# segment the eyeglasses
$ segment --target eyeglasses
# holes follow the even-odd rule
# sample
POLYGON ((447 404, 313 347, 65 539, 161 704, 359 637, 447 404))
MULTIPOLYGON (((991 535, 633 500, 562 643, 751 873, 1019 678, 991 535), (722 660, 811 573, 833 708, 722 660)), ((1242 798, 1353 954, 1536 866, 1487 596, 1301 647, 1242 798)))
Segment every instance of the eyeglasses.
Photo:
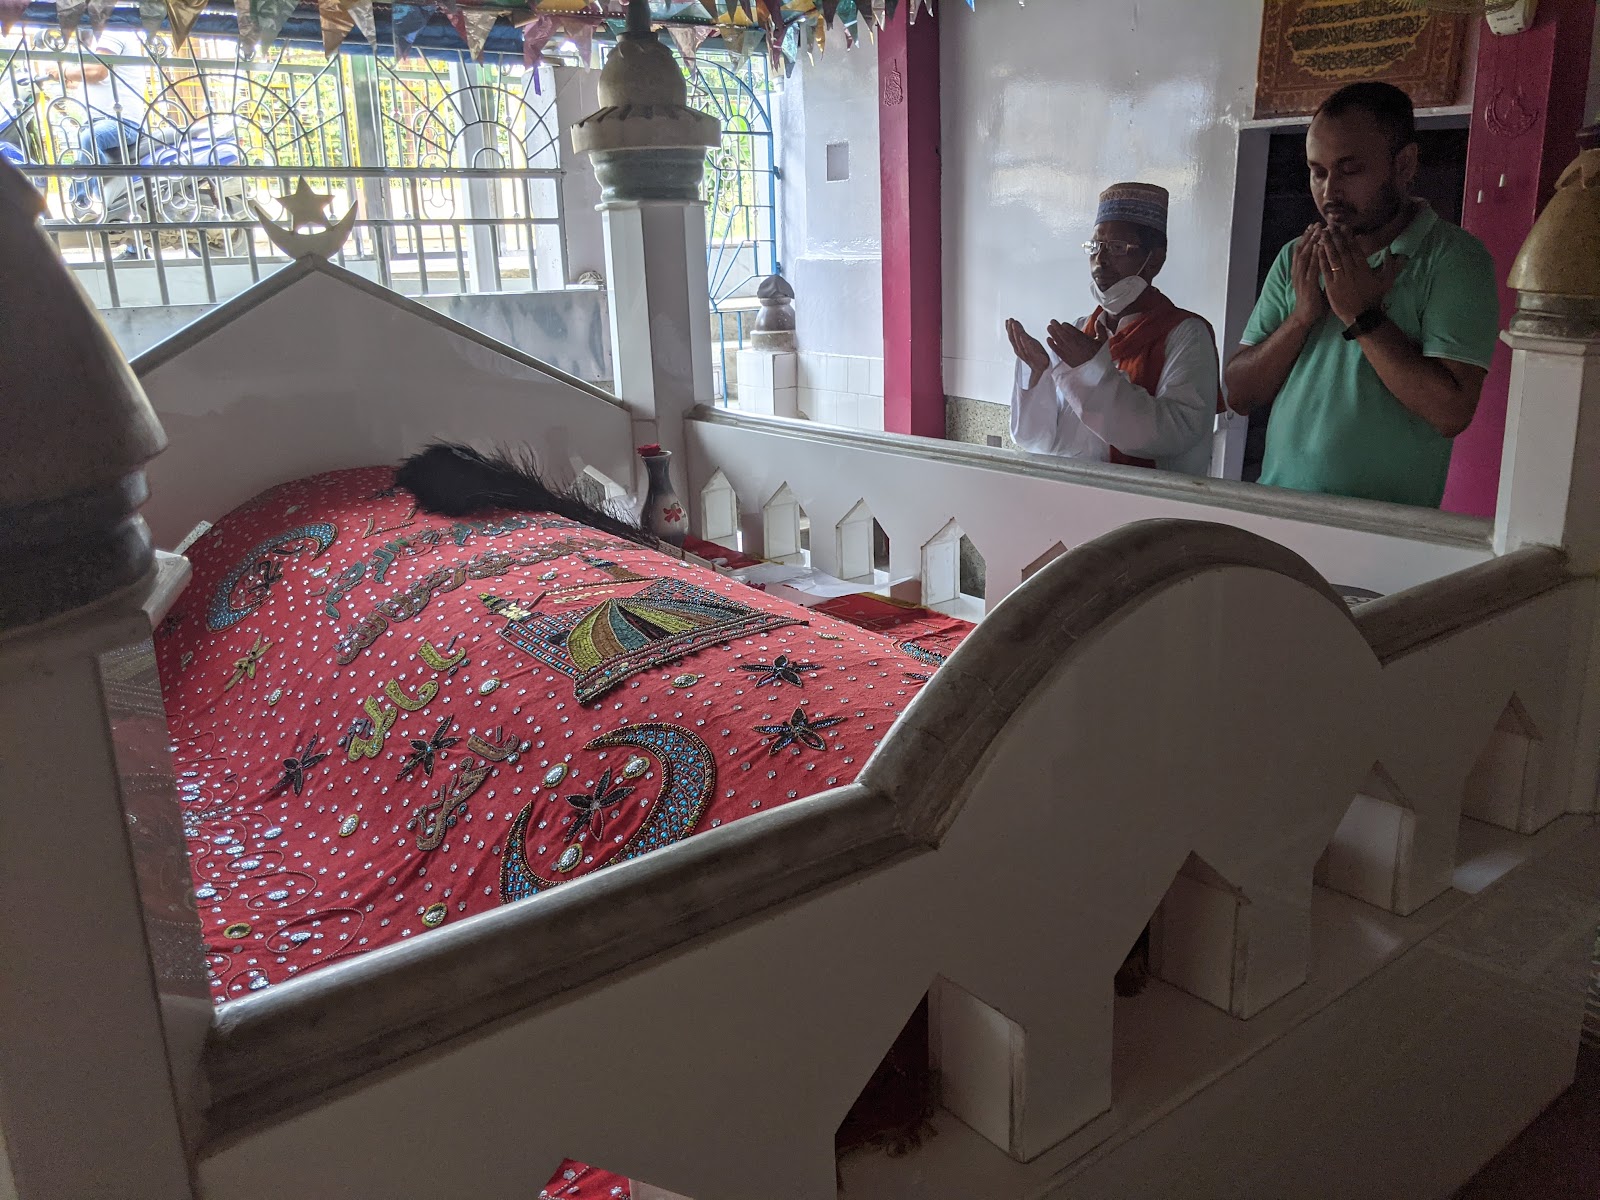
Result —
POLYGON ((1092 240, 1084 243, 1082 248, 1088 256, 1093 257, 1097 255, 1112 256, 1128 256, 1136 253, 1142 248, 1138 243, 1122 241, 1092 240))

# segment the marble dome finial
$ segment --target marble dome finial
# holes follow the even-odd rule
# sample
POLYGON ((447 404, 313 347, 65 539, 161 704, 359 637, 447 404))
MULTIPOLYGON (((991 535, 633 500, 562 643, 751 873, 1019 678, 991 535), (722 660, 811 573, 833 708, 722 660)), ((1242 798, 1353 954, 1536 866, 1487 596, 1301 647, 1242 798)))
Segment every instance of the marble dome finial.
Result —
POLYGON ((150 535, 137 510, 147 494, 142 466, 165 447, 165 436, 136 376, 39 222, 44 200, 21 172, 0 161, 0 396, 0 443, 7 456, 7 469, 0 473, 0 558, 8 567, 0 576, 0 634, 81 607, 140 580, 154 561, 150 535))

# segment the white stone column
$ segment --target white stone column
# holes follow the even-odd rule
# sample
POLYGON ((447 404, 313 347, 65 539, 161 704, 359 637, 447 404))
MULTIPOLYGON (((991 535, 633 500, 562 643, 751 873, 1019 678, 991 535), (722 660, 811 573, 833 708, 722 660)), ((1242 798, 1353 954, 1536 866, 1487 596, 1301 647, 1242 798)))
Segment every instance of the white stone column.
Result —
POLYGON ((199 1055, 211 1012, 153 659, 148 599, 162 574, 138 508, 147 494, 142 465, 165 446, 164 433, 126 362, 38 224, 42 198, 14 168, 0 163, 0 313, 29 313, 29 336, 0 336, 0 444, 9 456, 0 480, 0 781, 0 1080, 0 1195, 28 1200, 180 1200, 193 1195, 183 1124, 198 1108, 199 1055))
MULTIPOLYGON (((128 1200, 172 1200, 193 1195, 182 1128, 186 1108, 192 1116, 200 1041, 211 1014, 200 965, 200 931, 192 913, 192 975, 200 979, 199 996, 187 998, 201 1035, 186 1037, 180 1064, 171 1061, 163 1001, 139 887, 152 865, 135 862, 133 841, 145 833, 131 824, 103 691, 100 655, 135 645, 151 635, 138 587, 84 612, 0 639, 0 906, 9 914, 0 929, 0 1131, 19 1200, 74 1200, 102 1196, 128 1200)), ((187 864, 181 839, 161 839, 171 873, 187 884, 187 864)), ((173 791, 167 805, 175 821, 178 801, 173 791)))
POLYGON ((1587 337, 1557 337, 1515 329, 1503 336, 1514 352, 1494 537, 1495 553, 1503 554, 1532 544, 1564 548, 1576 573, 1600 571, 1600 333, 1587 337))
POLYGON ((704 204, 671 200, 612 200, 600 206, 604 227, 615 391, 632 413, 636 444, 657 443, 676 454, 683 450, 683 419, 694 405, 712 400, 712 363, 704 204))

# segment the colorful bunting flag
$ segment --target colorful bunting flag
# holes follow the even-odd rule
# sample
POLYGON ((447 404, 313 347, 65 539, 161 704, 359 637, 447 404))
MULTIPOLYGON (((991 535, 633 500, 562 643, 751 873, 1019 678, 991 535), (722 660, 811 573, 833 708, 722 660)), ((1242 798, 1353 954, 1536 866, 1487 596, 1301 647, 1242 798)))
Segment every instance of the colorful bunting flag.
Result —
POLYGON ((96 37, 103 33, 107 25, 115 4, 115 0, 88 0, 87 16, 91 29, 96 37))
POLYGON ((394 4, 391 9, 391 29, 396 59, 403 62, 408 59, 417 37, 426 26, 428 19, 428 13, 425 7, 419 4, 394 4))
POLYGON ((478 9, 463 9, 453 4, 454 10, 448 14, 450 22, 466 43, 475 61, 481 61, 483 50, 488 37, 500 15, 498 11, 478 9))
POLYGON ((595 27, 592 22, 580 17, 570 17, 559 16, 555 17, 559 27, 559 37, 564 41, 570 41, 576 46, 580 65, 591 66, 593 61, 595 27))
POLYGON ((27 5, 27 0, 0 0, 0 34, 9 34, 14 24, 20 20, 27 5))
POLYGON ((742 67, 749 59, 759 41, 759 34, 751 29, 724 25, 719 27, 719 33, 724 45, 734 58, 737 67, 742 67))
POLYGON ((248 0, 252 22, 253 45, 263 48, 270 46, 277 38, 284 24, 293 13, 296 6, 295 0, 248 0))
POLYGON ((668 26, 668 32, 684 61, 693 69, 696 65, 698 48, 713 33, 710 28, 703 26, 675 26, 668 26))
MULTIPOLYGON (((557 22, 551 15, 535 14, 521 25, 523 45, 523 59, 525 68, 532 70, 536 67, 545 47, 558 31, 557 22)), ((541 92, 539 77, 536 71, 534 78, 535 93, 541 92)))
POLYGON ((56 5, 57 19, 60 30, 65 37, 70 39, 77 30, 85 14, 86 8, 86 0, 66 0, 56 5))
POLYGON ((140 0, 139 8, 141 24, 147 35, 153 36, 159 33, 166 16, 165 0, 140 0))
POLYGON ((377 41, 375 17, 372 0, 359 0, 348 8, 355 25, 360 31, 366 42, 371 46, 375 46, 377 41))
POLYGON ((206 0, 166 0, 167 15, 173 34, 173 50, 181 49, 187 39, 195 21, 203 10, 206 0))
POLYGON ((330 57, 334 55, 354 25, 353 16, 340 0, 317 0, 321 26, 322 43, 325 55, 330 57))

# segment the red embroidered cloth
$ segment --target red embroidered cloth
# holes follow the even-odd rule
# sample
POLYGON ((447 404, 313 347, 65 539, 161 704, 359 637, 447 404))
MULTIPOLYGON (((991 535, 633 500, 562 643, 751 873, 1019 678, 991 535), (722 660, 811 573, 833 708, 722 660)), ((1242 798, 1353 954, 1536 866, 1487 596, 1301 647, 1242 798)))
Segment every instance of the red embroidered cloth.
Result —
POLYGON ((361 951, 409 938, 724 823, 852 780, 930 669, 888 640, 563 519, 507 512, 465 522, 419 514, 385 467, 334 473, 280 486, 224 518, 190 549, 195 578, 156 639, 183 800, 185 827, 215 998, 234 997, 361 951))

